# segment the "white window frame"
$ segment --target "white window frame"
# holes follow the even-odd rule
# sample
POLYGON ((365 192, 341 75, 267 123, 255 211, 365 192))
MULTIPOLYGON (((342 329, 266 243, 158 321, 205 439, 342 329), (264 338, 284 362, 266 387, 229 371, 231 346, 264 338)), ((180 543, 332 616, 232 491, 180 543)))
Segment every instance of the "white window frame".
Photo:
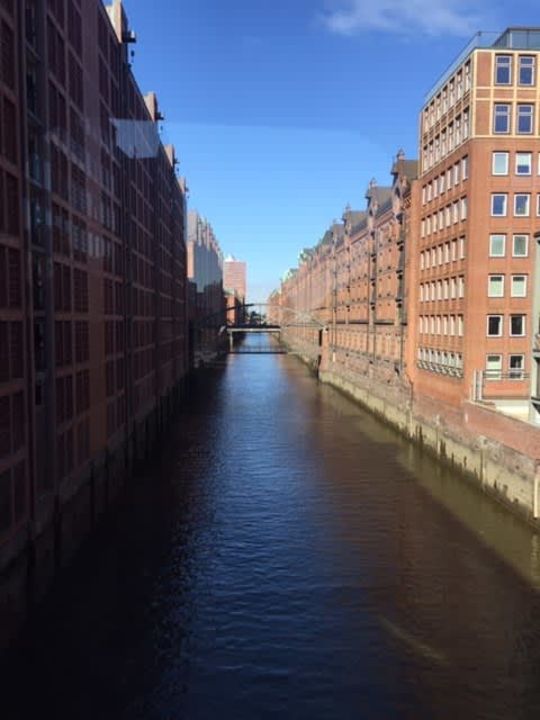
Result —
POLYGON ((506 249, 506 234, 491 234, 489 237, 489 257, 494 257, 498 258, 501 257, 505 257, 506 249), (502 238, 502 253, 495 253, 493 250, 493 242, 495 238, 502 238))
POLYGON ((492 154, 492 175, 497 176, 507 176, 509 173, 509 152, 505 151, 494 151, 492 154), (505 164, 505 168, 504 172, 496 172, 496 164, 497 160, 501 160, 504 158, 505 164))
POLYGON ((527 296, 528 276, 525 274, 513 274, 511 277, 511 281, 510 296, 517 298, 526 298, 527 296), (519 293, 515 292, 514 284, 518 278, 523 278, 523 292, 519 293))
POLYGON ((536 75, 536 57, 532 55, 519 55, 518 62, 518 70, 517 75, 518 85, 522 87, 532 87, 535 85, 536 75), (522 63, 523 60, 528 60, 532 61, 530 66, 532 67, 532 75, 530 83, 523 83, 521 79, 522 63))
POLYGON ((491 298, 500 298, 504 297, 505 275, 500 273, 492 274, 488 275, 488 281, 487 296, 491 298), (492 282, 495 278, 501 278, 501 293, 493 293, 492 282))
POLYGON ((515 172, 516 176, 528 176, 532 175, 532 164, 533 166, 532 153, 530 152, 516 152, 515 157, 515 172), (518 168, 519 164, 518 160, 522 156, 527 156, 529 160, 528 168, 528 172, 519 172, 518 168))
POLYGON ((519 103, 516 108, 515 121, 515 133, 518 135, 533 135, 535 128, 535 107, 534 103, 519 103), (519 129, 519 123, 521 117, 520 110, 526 107, 531 109, 530 113, 526 113, 525 117, 530 117, 530 130, 524 131, 519 129))
POLYGON ((486 359, 484 376, 487 381, 491 380, 498 381, 502 379, 502 370, 503 368, 502 355, 497 353, 490 353, 486 355, 486 359), (495 367, 490 367, 490 362, 494 362, 498 365, 495 367))
POLYGON ((491 193, 491 217, 506 217, 508 213, 508 193, 491 193), (499 214, 494 212, 494 204, 495 198, 497 198, 500 197, 504 199, 504 205, 503 212, 499 214))
POLYGON ((529 238, 529 234, 518 234, 520 233, 512 235, 512 257, 523 258, 529 257, 528 256, 529 238), (515 250, 516 242, 516 238, 525 238, 525 254, 516 254, 515 250))
POLYGON ((493 134, 500 135, 506 135, 510 133, 512 128, 512 107, 510 103, 495 103, 493 107, 493 134), (497 117, 504 117, 502 112, 498 111, 498 108, 503 108, 501 107, 507 108, 507 111, 504 115, 507 121, 506 128, 505 130, 497 130, 497 117))
POLYGON ((509 317, 509 337, 526 337, 526 315, 518 313, 512 313, 509 317), (520 317, 523 319, 522 324, 522 332, 518 334, 514 334, 512 331, 512 319, 515 317, 520 317))
POLYGON ((508 378, 511 380, 523 380, 525 375, 525 355, 520 353, 511 353, 508 357, 508 378), (512 358, 521 358, 521 368, 512 368, 511 364, 512 358))
POLYGON ((502 337, 503 333, 504 323, 504 316, 500 314, 488 314, 486 317, 486 337, 502 337), (489 324, 491 318, 499 318, 499 332, 495 334, 489 333, 489 324))
POLYGON ((530 193, 515 193, 514 196, 514 210, 513 208, 514 217, 530 217, 531 205, 531 197, 530 193), (519 198, 526 198, 527 202, 526 213, 517 213, 517 203, 519 198))
POLYGON ((512 85, 513 73, 513 59, 512 55, 504 54, 498 54, 495 56, 494 69, 494 84, 497 85, 506 87, 512 85), (507 82, 498 82, 498 75, 499 65, 501 65, 508 69, 508 73, 509 79, 507 82), (499 61, 504 61, 500 63, 499 61))

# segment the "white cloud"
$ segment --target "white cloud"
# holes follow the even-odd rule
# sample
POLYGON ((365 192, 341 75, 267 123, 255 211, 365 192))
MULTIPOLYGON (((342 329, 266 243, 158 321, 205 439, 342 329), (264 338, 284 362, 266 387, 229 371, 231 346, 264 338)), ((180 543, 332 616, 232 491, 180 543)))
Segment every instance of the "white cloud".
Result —
POLYGON ((482 0, 330 0, 331 9, 323 15, 323 21, 330 31, 345 35, 352 35, 365 30, 378 30, 405 35, 421 32, 434 36, 448 34, 456 36, 469 36, 478 30, 483 29, 484 22, 481 10, 482 0))

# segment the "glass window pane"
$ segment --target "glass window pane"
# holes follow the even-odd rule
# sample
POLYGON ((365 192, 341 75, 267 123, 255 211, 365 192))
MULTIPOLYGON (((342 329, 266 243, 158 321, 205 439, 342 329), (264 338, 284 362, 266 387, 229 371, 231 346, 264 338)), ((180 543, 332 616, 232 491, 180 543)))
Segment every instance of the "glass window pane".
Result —
POLYGON ((504 290, 504 276, 500 275, 494 275, 489 277, 488 282, 488 295, 491 297, 502 297, 504 290))
POLYGON ((488 355, 486 358, 486 371, 485 373, 486 379, 490 379, 495 380, 500 379, 501 375, 502 367, 502 355, 488 355))
POLYGON ((518 105, 517 128, 517 132, 520 134, 529 134, 533 132, 533 105, 518 105))
POLYGON ((524 335, 525 319, 523 315, 512 315, 510 319, 510 336, 520 336, 524 335))
POLYGON ((500 55, 496 57, 496 65, 495 80, 496 84, 511 84, 511 56, 505 55, 500 55))
POLYGON ((510 106, 506 104, 496 104, 494 108, 494 133, 508 133, 510 128, 510 106))
POLYGON ((508 165, 509 153, 505 152, 494 152, 493 155, 492 171, 494 175, 508 175, 508 165))
POLYGON ((534 85, 534 80, 535 58, 531 56, 520 56, 519 61, 519 85, 534 85))
POLYGON ((493 194, 492 197, 492 215, 497 216, 506 216, 506 208, 507 198, 506 194, 493 194))
POLYGON ((504 256, 505 252, 505 243, 506 235, 490 235, 490 241, 489 254, 493 257, 500 257, 504 256))
POLYGON ((516 174, 521 175, 530 175, 532 168, 532 153, 516 153, 516 174))
POLYGON ((512 379, 523 379, 524 362, 524 355, 509 355, 509 377, 512 379))
POLYGON ((513 251, 512 253, 514 257, 526 257, 528 252, 528 235, 515 235, 513 238, 513 251))
POLYGON ((487 332, 488 336, 500 336, 502 333, 502 316, 496 315, 498 316, 488 316, 488 325, 487 332))
POLYGON ((512 277, 511 290, 511 295, 514 297, 526 297, 526 276, 522 275, 516 275, 512 277))
POLYGON ((514 214, 517 216, 528 216, 530 211, 530 194, 516 194, 515 199, 514 214))

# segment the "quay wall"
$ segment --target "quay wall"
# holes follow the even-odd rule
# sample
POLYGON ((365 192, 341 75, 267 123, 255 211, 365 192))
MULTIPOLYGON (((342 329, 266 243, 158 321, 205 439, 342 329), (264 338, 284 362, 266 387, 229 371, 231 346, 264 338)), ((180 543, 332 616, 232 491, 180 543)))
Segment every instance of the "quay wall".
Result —
POLYGON ((84 541, 88 539, 106 513, 113 512, 115 503, 142 463, 151 457, 186 394, 188 380, 184 378, 140 420, 132 425, 130 432, 118 438, 107 452, 93 459, 86 472, 79 477, 77 484, 65 484, 55 501, 40 509, 39 522, 24 528, 8 543, 0 547, 0 657, 18 635, 33 609, 44 599, 59 573, 71 563, 84 541))
POLYGON ((517 418, 504 415, 487 405, 467 401, 457 408, 425 396, 415 395, 412 385, 402 381, 386 382, 379 380, 375 366, 371 375, 363 375, 348 367, 343 356, 333 357, 328 347, 321 348, 305 342, 297 344, 294 336, 285 334, 284 341, 289 350, 317 372, 321 382, 329 384, 350 396, 375 415, 393 426, 409 439, 425 448, 442 462, 452 465, 458 472, 476 483, 486 492, 530 523, 540 528, 540 429, 517 418))

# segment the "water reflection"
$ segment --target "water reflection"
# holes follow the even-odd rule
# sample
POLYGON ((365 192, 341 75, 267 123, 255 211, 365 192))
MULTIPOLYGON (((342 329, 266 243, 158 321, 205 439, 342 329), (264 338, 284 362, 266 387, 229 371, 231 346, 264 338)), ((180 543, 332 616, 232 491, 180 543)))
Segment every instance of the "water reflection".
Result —
POLYGON ((134 481, 117 515, 109 521, 56 590, 37 620, 40 629, 27 636, 4 674, 6 702, 14 708, 7 717, 32 717, 45 711, 54 718, 306 718, 536 718, 540 709, 540 597, 538 589, 538 545, 535 535, 470 486, 461 482, 332 389, 318 385, 297 359, 284 356, 236 355, 202 375, 189 406, 165 442, 163 453, 143 477, 134 481))

